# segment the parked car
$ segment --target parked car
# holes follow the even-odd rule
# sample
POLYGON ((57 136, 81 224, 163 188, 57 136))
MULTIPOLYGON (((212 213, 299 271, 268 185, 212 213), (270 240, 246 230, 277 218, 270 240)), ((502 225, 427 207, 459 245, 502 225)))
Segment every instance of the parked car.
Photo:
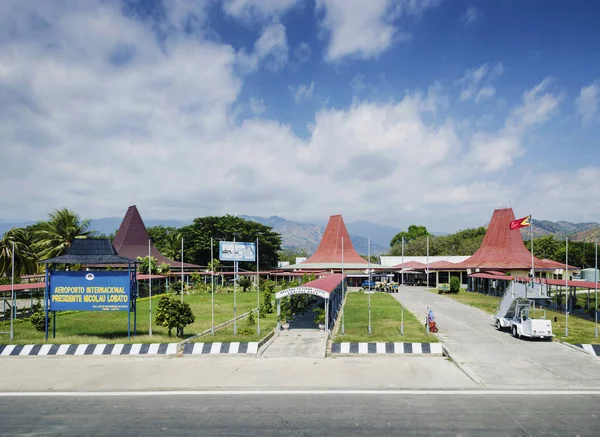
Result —
POLYGON ((369 288, 369 284, 372 289, 374 289, 376 286, 376 282, 372 280, 369 283, 369 280, 365 280, 361 285, 362 288, 369 288))

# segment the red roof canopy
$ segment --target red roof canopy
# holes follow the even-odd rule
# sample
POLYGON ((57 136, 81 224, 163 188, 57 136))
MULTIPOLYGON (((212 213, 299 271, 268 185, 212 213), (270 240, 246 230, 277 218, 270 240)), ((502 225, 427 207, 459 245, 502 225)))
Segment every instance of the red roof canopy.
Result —
MULTIPOLYGON (((38 283, 30 283, 18 284, 14 284, 14 290, 17 291, 21 291, 35 289, 41 289, 46 287, 46 283, 45 282, 42 282, 38 283)), ((0 285, 0 292, 11 292, 12 286, 11 284, 7 285, 0 285)))
MULTIPOLYGON (((121 224, 113 242, 113 245, 120 256, 135 259, 138 257, 144 257, 148 256, 148 244, 150 237, 143 221, 136 206, 134 205, 129 207, 127 212, 121 224)), ((156 259, 158 265, 165 263, 172 267, 181 267, 182 263, 168 258, 163 255, 151 244, 150 252, 152 257, 156 259)), ((182 267, 187 268, 199 267, 198 266, 184 262, 182 267)))
POLYGON ((392 267, 392 269, 411 269, 422 270, 426 269, 426 264, 415 261, 408 261, 403 264, 401 263, 392 267))
POLYGON ((318 289, 330 293, 337 288, 337 287, 343 280, 346 275, 338 274, 333 274, 311 281, 301 285, 303 287, 309 287, 318 289))
MULTIPOLYGON (((470 258, 460 263, 455 264, 455 268, 466 269, 488 269, 511 270, 517 269, 522 270, 527 270, 531 269, 531 253, 525 246, 520 232, 510 230, 509 225, 515 218, 512 208, 495 209, 481 246, 470 258)), ((552 263, 546 262, 534 257, 534 265, 536 269, 553 269, 558 268, 552 263)))
POLYGON ((368 264, 368 262, 359 255, 353 247, 348 231, 341 215, 331 215, 319 245, 315 253, 301 264, 334 263, 342 263, 342 237, 343 239, 343 253, 344 263, 353 264, 368 264))

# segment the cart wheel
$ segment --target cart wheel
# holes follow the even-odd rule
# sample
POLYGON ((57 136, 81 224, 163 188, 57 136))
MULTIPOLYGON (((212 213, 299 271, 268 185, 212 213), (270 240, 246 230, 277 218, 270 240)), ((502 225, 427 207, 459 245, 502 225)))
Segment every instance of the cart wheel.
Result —
POLYGON ((512 330, 513 337, 517 338, 521 338, 520 337, 518 333, 517 328, 518 327, 514 326, 513 325, 512 330))

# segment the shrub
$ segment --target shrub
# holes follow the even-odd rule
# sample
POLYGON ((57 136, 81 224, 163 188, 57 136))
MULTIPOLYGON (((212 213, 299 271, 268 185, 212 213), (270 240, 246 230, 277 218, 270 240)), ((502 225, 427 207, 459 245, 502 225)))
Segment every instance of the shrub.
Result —
POLYGON ((314 322, 316 324, 321 324, 321 325, 325 323, 325 312, 324 308, 320 307, 319 307, 315 309, 315 313, 314 322))
POLYGON ((450 278, 450 293, 459 293, 460 289, 460 279, 457 277, 455 276, 450 278))
POLYGON ((243 288, 243 292, 245 292, 252 286, 252 282, 250 278, 246 276, 239 278, 238 281, 238 285, 243 288))
POLYGON ((188 303, 182 302, 176 298, 172 298, 164 295, 159 301, 155 323, 168 329, 168 335, 171 337, 172 329, 176 327, 176 335, 181 337, 184 333, 184 327, 194 322, 195 320, 191 307, 188 303))
POLYGON ((246 324, 249 326, 254 326, 256 323, 256 321, 253 313, 251 311, 246 320, 246 324))
MULTIPOLYGON (((45 315, 44 311, 37 311, 31 315, 30 320, 36 331, 44 332, 45 330, 45 315)), ((50 326, 52 318, 52 316, 50 312, 48 315, 48 326, 50 326)))
POLYGON ((179 280, 171 284, 170 285, 170 289, 171 293, 176 294, 177 294, 181 293, 182 289, 182 282, 179 280))
POLYGON ((260 311, 262 317, 266 317, 266 314, 270 314, 273 313, 273 307, 272 303, 275 286, 274 282, 267 280, 262 284, 263 294, 263 300, 260 311))

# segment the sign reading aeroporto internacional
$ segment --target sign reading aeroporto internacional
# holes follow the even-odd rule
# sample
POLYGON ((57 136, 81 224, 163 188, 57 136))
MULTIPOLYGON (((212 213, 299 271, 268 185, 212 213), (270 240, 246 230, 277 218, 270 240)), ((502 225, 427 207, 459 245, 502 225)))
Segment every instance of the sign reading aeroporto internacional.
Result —
POLYGON ((54 271, 51 276, 49 304, 49 311, 79 310, 90 311, 125 311, 129 310, 131 295, 131 288, 130 275, 128 271, 54 271))

